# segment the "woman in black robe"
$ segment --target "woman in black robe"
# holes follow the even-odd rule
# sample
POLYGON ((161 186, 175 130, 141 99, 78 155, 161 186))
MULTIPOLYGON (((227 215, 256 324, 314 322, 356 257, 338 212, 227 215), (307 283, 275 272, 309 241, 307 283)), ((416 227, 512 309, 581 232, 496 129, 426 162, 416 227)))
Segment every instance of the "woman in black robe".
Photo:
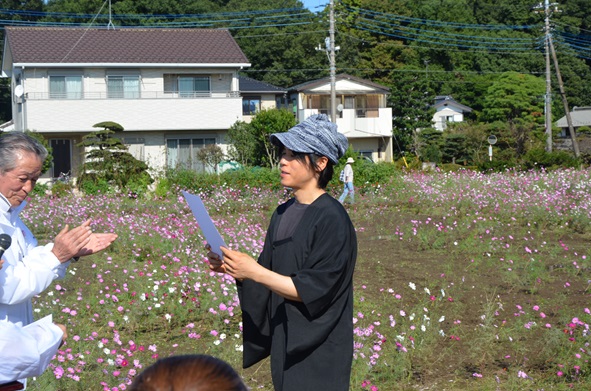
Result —
POLYGON ((211 270, 230 274, 236 279, 242 309, 244 338, 244 368, 248 367, 270 355, 273 383, 276 391, 301 391, 317 389, 324 391, 347 391, 349 387, 353 350, 353 294, 352 279, 357 253, 357 244, 355 231, 347 213, 339 202, 326 193, 325 189, 333 174, 333 167, 347 150, 347 139, 325 115, 314 115, 286 132, 271 135, 271 140, 281 151, 280 165, 282 185, 292 189, 294 197, 278 207, 272 217, 258 262, 246 254, 224 248, 222 259, 213 252, 208 253, 211 270))

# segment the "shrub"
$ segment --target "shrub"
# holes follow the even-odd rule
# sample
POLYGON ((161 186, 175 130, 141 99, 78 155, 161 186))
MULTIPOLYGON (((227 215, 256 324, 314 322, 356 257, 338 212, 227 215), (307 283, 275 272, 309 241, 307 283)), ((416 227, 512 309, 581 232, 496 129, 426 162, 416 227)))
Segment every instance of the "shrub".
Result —
POLYGON ((148 172, 149 168, 146 163, 135 158, 127 151, 127 147, 117 138, 113 137, 115 130, 123 130, 120 124, 109 122, 104 122, 93 125, 104 130, 91 133, 83 137, 83 141, 77 145, 85 148, 85 161, 78 176, 78 188, 88 194, 96 194, 97 190, 102 192, 106 183, 108 190, 137 195, 144 193, 153 180, 148 172))
POLYGON ((528 151, 524 157, 523 162, 523 168, 528 169, 540 168, 551 169, 555 169, 561 167, 568 167, 572 168, 577 167, 581 164, 573 155, 565 151, 559 151, 547 152, 543 149, 537 148, 528 151))

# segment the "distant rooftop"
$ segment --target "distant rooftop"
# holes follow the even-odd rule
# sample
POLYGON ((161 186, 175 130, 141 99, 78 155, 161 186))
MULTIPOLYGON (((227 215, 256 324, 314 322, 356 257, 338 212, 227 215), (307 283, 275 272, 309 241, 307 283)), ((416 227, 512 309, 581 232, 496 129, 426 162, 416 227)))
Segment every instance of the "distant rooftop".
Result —
POLYGON ((472 112, 472 108, 471 108, 456 101, 452 96, 448 95, 439 95, 435 97, 434 102, 435 102, 433 106, 434 108, 438 109, 445 106, 453 105, 458 108, 462 110, 464 112, 468 113, 472 112))
MULTIPOLYGON (((582 107, 574 107, 570 115, 573 127, 591 126, 591 107, 587 106, 582 107)), ((565 116, 555 122, 557 127, 568 128, 568 124, 565 116)))
POLYGON ((244 76, 239 76, 239 91, 243 93, 267 93, 284 94, 287 90, 275 86, 265 82, 260 81, 244 76))

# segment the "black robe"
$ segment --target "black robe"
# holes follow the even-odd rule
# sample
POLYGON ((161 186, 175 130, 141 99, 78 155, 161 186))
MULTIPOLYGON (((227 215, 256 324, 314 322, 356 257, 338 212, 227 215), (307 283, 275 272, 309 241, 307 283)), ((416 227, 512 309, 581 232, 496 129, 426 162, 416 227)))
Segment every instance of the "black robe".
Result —
POLYGON ((277 242, 274 238, 278 225, 284 211, 292 204, 293 199, 278 207, 273 215, 266 236, 264 247, 258 261, 261 265, 282 275, 291 276, 302 302, 287 300, 249 279, 237 284, 242 309, 244 341, 243 366, 247 368, 270 355, 273 383, 276 391, 303 391, 307 390, 346 391, 349 387, 353 350, 353 294, 352 279, 357 253, 357 242, 354 228, 346 211, 339 202, 327 194, 323 194, 308 206, 292 237, 277 242))

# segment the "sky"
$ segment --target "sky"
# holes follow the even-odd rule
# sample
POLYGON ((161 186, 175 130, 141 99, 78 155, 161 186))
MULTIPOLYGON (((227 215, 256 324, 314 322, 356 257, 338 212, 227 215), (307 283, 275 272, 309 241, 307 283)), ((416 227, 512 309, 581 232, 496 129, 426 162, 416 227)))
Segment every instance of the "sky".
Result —
POLYGON ((327 4, 329 4, 330 0, 301 0, 305 7, 312 11, 313 12, 318 12, 322 10, 327 4), (315 8, 319 6, 321 7, 319 8, 315 8))

